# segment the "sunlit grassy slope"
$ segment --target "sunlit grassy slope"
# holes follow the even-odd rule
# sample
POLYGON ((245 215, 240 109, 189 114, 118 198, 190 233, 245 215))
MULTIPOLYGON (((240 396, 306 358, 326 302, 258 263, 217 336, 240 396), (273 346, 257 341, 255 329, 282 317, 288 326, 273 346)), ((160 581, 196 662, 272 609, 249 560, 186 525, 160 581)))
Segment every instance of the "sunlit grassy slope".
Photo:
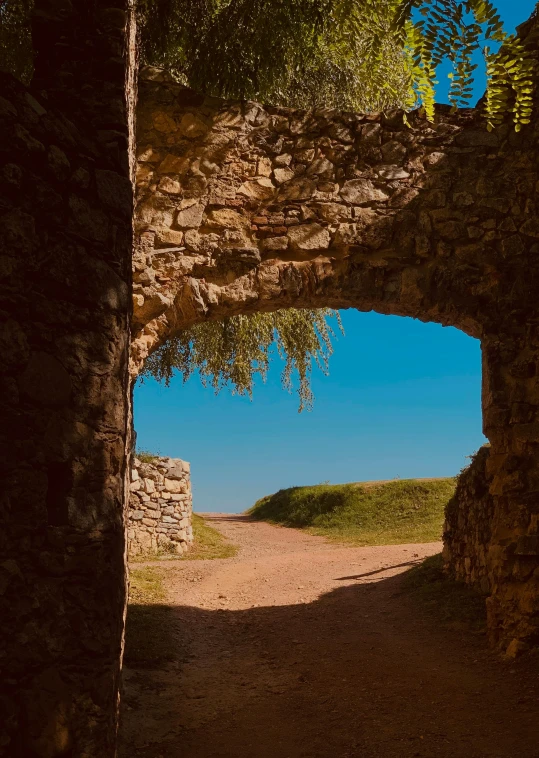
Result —
POLYGON ((307 528, 310 532, 339 541, 349 542, 359 545, 376 545, 435 541, 441 538, 445 505, 454 493, 455 478, 427 480, 399 480, 377 483, 357 483, 338 485, 321 485, 289 488, 260 499, 247 513, 257 519, 292 527, 307 528))

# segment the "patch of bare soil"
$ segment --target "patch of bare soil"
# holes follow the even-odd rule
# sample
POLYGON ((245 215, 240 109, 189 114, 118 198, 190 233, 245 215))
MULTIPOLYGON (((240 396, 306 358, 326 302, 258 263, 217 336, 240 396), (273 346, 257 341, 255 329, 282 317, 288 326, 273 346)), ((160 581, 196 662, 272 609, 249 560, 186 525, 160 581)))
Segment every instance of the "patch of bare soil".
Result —
POLYGON ((277 527, 241 516, 212 514, 209 522, 241 548, 233 559, 161 564, 174 620, 170 630, 170 644, 177 657, 159 668, 124 671, 122 755, 131 758, 409 758, 539 758, 539 672, 536 658, 528 657, 515 662, 502 662, 487 651, 485 636, 439 628, 432 617, 419 610, 403 587, 403 574, 423 558, 440 551, 439 543, 374 547, 339 547, 296 530, 277 527))

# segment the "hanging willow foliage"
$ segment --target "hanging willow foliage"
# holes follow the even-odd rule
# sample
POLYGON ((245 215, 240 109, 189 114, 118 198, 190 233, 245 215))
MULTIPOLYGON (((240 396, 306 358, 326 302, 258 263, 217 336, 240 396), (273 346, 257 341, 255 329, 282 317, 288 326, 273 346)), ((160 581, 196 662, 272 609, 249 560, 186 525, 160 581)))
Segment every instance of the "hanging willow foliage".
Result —
POLYGON ((295 375, 298 381, 299 411, 311 408, 314 399, 311 387, 311 376, 314 363, 327 375, 329 358, 332 352, 331 338, 336 335, 328 319, 336 318, 338 329, 343 332, 339 313, 330 309, 306 310, 289 309, 268 313, 260 313, 249 316, 235 316, 222 321, 211 321, 195 325, 164 344, 147 359, 141 378, 150 376, 168 385, 176 370, 182 374, 185 381, 198 370, 203 386, 212 386, 217 393, 226 386, 231 386, 233 392, 251 397, 256 376, 266 379, 272 354, 276 351, 284 363, 281 379, 284 389, 293 390, 295 375))

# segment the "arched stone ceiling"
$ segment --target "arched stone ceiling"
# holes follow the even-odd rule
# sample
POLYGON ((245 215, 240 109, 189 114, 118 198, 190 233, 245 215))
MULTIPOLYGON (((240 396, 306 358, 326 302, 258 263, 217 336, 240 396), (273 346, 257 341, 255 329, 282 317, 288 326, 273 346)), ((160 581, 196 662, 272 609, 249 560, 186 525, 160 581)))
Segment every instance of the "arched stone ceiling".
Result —
POLYGON ((539 222, 533 198, 538 177, 536 133, 530 129, 517 135, 508 124, 490 134, 476 109, 451 113, 449 107, 438 107, 435 124, 428 123, 419 111, 408 115, 409 126, 404 123, 402 112, 365 115, 327 111, 306 112, 203 97, 176 84, 158 69, 146 69, 141 77, 137 132, 138 151, 134 307, 134 362, 140 366, 146 354, 182 328, 200 320, 281 307, 353 307, 451 324, 476 337, 495 328, 502 314, 521 308, 538 281, 539 222))

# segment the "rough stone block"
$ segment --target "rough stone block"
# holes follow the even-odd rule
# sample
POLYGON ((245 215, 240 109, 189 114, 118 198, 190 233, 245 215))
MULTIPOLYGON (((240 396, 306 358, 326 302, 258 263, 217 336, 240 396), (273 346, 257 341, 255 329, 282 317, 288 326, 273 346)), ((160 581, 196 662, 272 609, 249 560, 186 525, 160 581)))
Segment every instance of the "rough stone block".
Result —
POLYGON ((276 183, 280 185, 293 179, 295 174, 294 175, 294 171, 288 168, 276 168, 274 171, 274 176, 276 183))
POLYGON ((287 250, 289 243, 289 238, 286 236, 280 236, 276 237, 268 237, 263 241, 262 246, 265 251, 278 251, 287 250))
POLYGON ((270 178, 263 177, 255 180, 244 182, 237 191, 237 194, 241 195, 249 199, 260 201, 271 199, 275 192, 275 188, 270 178))
POLYGON ((143 488, 146 493, 150 495, 151 494, 155 492, 155 484, 153 480, 146 477, 143 481, 143 488))
POLYGON ((182 192, 182 183, 168 176, 161 177, 159 184, 159 189, 163 192, 170 194, 176 195, 180 195, 182 192))
POLYGON ((181 119, 178 130, 179 134, 189 139, 195 139, 202 136, 208 131, 208 127, 200 117, 192 113, 186 113, 181 119))
MULTIPOLYGON (((184 470, 183 465, 178 465, 178 466, 168 469, 166 476, 168 479, 172 479, 183 480, 185 474, 184 470)), ((164 485, 166 489, 166 479, 164 485)))
POLYGON ((202 222, 205 207, 202 203, 187 201, 182 201, 185 205, 184 207, 180 206, 180 209, 177 214, 176 221, 177 226, 184 228, 198 228, 202 222))
POLYGON ((345 182, 340 192, 341 197, 347 202, 359 205, 365 203, 384 201, 390 197, 383 191, 375 187, 369 179, 354 179, 345 182))
POLYGON ((305 251, 321 249, 325 249, 329 247, 330 241, 330 235, 328 230, 317 223, 312 223, 290 228, 288 234, 291 244, 295 247, 305 251))
POLYGON ((147 509, 145 512, 145 517, 154 519, 152 518, 159 519, 161 515, 161 511, 159 510, 151 509, 147 509))
POLYGON ((174 494, 185 493, 186 489, 186 486, 184 482, 176 479, 169 479, 168 476, 165 480, 165 487, 167 491, 174 494))

